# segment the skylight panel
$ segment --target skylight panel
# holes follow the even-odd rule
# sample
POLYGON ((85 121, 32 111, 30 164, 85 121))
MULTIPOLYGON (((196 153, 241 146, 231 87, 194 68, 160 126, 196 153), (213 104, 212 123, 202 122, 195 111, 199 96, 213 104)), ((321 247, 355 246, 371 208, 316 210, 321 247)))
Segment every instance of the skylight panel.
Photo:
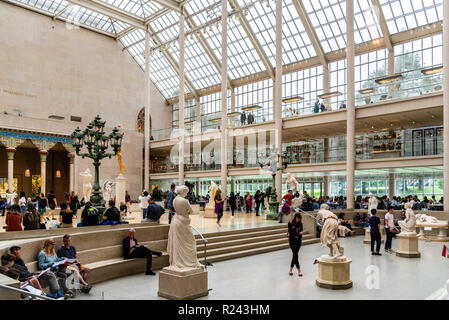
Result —
POLYGON ((102 0, 100 1, 105 2, 110 5, 119 9, 141 17, 145 17, 142 7, 141 1, 139 0, 102 0))

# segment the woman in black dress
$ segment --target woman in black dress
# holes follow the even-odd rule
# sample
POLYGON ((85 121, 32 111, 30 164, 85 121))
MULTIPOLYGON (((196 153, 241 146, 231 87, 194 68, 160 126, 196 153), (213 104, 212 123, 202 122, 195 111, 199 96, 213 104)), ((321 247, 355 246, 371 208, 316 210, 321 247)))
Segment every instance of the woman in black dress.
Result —
POLYGON ((232 213, 232 216, 234 216, 234 213, 237 206, 236 199, 234 192, 232 192, 230 193, 229 202, 232 213))
POLYGON ((293 267, 296 266, 298 270, 298 275, 301 276, 303 275, 300 268, 298 257, 298 253, 302 243, 303 227, 301 214, 297 213, 294 217, 292 221, 288 223, 288 232, 289 244, 292 251, 293 255, 290 268, 289 275, 293 275, 293 267))

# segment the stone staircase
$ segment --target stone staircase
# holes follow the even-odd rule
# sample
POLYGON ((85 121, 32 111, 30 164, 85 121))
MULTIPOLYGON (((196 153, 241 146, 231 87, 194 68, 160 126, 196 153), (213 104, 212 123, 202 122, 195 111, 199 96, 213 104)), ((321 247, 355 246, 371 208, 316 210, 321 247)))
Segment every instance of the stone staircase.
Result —
MULTIPOLYGON (((253 255, 289 248, 287 233, 287 224, 279 224, 281 225, 268 226, 249 229, 233 230, 214 233, 210 233, 203 235, 207 240, 206 249, 206 260, 211 263, 253 255)), ((197 247, 197 254, 200 261, 204 262, 204 242, 199 235, 196 235, 197 247)), ((302 245, 306 245, 319 242, 319 239, 314 237, 306 232, 303 236, 302 245)))

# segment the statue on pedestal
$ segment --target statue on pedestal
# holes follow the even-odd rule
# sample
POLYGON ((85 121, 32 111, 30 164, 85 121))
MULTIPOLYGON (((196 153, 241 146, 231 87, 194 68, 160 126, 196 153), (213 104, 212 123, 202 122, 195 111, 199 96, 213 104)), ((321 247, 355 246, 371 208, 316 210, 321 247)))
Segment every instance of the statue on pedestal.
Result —
POLYGON ((214 200, 216 192, 217 192, 218 188, 218 187, 214 181, 211 181, 211 184, 209 188, 209 201, 206 207, 215 209, 215 200, 214 200))
POLYGON ((188 269, 204 268, 204 266, 197 260, 196 241, 190 226, 190 219, 189 215, 193 214, 193 210, 185 197, 190 190, 184 185, 176 188, 176 197, 173 201, 173 206, 176 213, 173 218, 169 230, 167 251, 169 255, 169 260, 170 266, 166 269, 177 271, 182 271, 188 269))
POLYGON ((289 173, 287 173, 286 176, 286 189, 288 190, 292 190, 293 194, 298 190, 298 183, 296 179, 289 173))
POLYGON ((344 248, 340 244, 338 237, 338 226, 339 228, 338 218, 335 214, 328 210, 329 206, 325 204, 322 204, 318 213, 316 219, 323 221, 323 226, 320 238, 322 247, 329 247, 330 251, 329 257, 333 259, 343 257, 344 253, 344 248))
POLYGON ((87 169, 85 171, 80 173, 81 178, 82 176, 83 188, 83 197, 85 201, 85 202, 90 201, 90 197, 92 192, 92 183, 91 185, 92 176, 91 172, 89 168, 85 168, 87 169))
POLYGON ((369 194, 368 205, 368 217, 371 217, 371 211, 372 209, 376 209, 377 211, 378 201, 376 197, 374 197, 372 193, 369 194))
POLYGON ((103 197, 105 201, 113 200, 114 198, 114 192, 115 182, 112 180, 108 179, 103 182, 103 197))
POLYGON ((123 170, 124 172, 125 173, 126 173, 126 169, 127 170, 125 165, 123 164, 122 159, 121 146, 118 150, 117 154, 117 158, 120 169, 120 174, 118 175, 123 176, 123 170))
POLYGON ((413 203, 409 202, 404 205, 404 207, 406 210, 406 216, 405 220, 401 221, 398 222, 399 226, 400 226, 401 230, 400 234, 416 234, 416 220, 414 212, 412 209, 413 203))

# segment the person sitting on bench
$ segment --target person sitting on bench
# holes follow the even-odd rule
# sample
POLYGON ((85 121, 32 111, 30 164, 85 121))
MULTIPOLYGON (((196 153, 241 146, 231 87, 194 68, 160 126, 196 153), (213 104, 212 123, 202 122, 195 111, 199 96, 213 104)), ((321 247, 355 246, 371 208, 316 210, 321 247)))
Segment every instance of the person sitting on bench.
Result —
POLYGON ((136 233, 135 229, 129 229, 129 235, 123 241, 124 259, 139 258, 147 258, 146 269, 145 275, 156 275, 151 269, 152 265, 152 255, 161 256, 163 252, 151 251, 148 247, 141 245, 139 246, 136 238, 135 237, 136 233))

